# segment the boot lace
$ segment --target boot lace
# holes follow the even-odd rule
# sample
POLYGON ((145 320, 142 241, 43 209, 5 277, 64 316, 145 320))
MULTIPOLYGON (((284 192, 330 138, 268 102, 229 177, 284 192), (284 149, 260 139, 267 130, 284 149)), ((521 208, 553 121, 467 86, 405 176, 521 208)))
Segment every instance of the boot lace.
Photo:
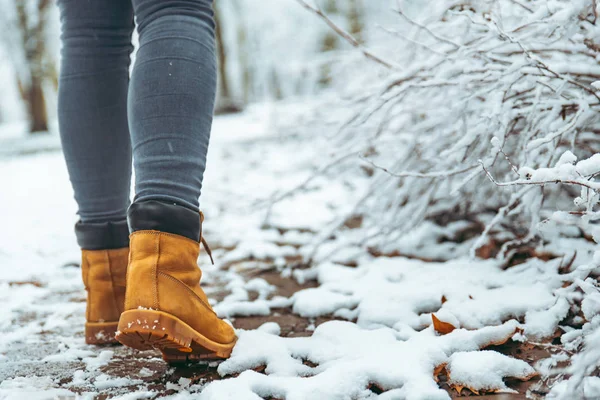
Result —
MULTIPOLYGON (((201 232, 200 239, 200 240, 206 252, 210 258, 212 265, 215 265, 214 261, 210 247, 205 239, 204 239, 204 238, 201 232)), ((202 224, 204 221, 204 215, 201 210, 199 213, 200 215, 200 223, 202 224)), ((201 231, 202 232, 202 228, 201 231)))
POLYGON ((215 264, 213 258, 211 249, 204 237, 201 237, 201 242, 206 252, 210 258, 211 262, 213 265, 215 264))

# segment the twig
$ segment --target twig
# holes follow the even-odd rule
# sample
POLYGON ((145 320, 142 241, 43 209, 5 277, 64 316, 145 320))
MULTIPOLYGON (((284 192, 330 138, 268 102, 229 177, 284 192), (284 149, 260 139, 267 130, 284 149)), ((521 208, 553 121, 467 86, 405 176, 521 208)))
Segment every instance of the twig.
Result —
POLYGON ((555 345, 550 343, 544 343, 529 341, 525 342, 531 345, 543 348, 555 350, 559 352, 564 352, 570 355, 574 355, 574 352, 566 349, 562 346, 555 345))
POLYGON ((530 8, 528 7, 516 0, 510 0, 512 3, 517 5, 521 7, 531 13, 535 12, 530 8))
POLYGON ((518 170, 516 167, 511 161, 507 154, 502 150, 504 149, 500 149, 499 152, 504 155, 504 156, 506 160, 509 164, 511 168, 516 175, 519 176, 519 174, 518 170))
POLYGON ((551 142, 557 138, 558 138, 572 129, 574 129, 577 124, 577 122, 583 113, 585 108, 580 107, 578 111, 568 123, 560 129, 554 132, 549 133, 548 135, 544 137, 539 139, 533 140, 527 145, 527 150, 531 150, 536 148, 544 144, 551 142))
POLYGON ((484 245, 484 242, 492 228, 501 220, 510 213, 510 211, 519 205, 522 195, 531 188, 522 188, 522 190, 512 195, 508 203, 504 206, 499 209, 497 213, 491 221, 485 226, 484 230, 481 234, 477 239, 470 249, 470 257, 475 258, 477 249, 484 245))
POLYGON ((351 45, 361 51, 365 57, 380 64, 389 69, 399 69, 391 63, 375 55, 363 46, 348 32, 336 24, 326 15, 325 15, 321 9, 311 6, 303 0, 296 0, 301 6, 310 11, 322 19, 333 30, 351 45))
POLYGON ((443 38, 439 36, 433 32, 427 27, 415 21, 406 15, 402 10, 398 8, 396 11, 399 15, 403 17, 406 21, 415 26, 425 31, 434 38, 440 41, 451 45, 458 49, 462 46, 460 45, 447 39, 443 38))
POLYGON ((385 27, 380 27, 382 30, 397 37, 421 47, 437 55, 444 56, 447 54, 438 51, 430 47, 426 44, 422 43, 410 38, 403 35, 399 32, 385 27))
POLYGON ((513 181, 505 182, 500 182, 496 181, 484 164, 483 161, 479 160, 479 163, 490 180, 493 183, 497 186, 506 186, 529 185, 535 185, 558 184, 562 184, 577 185, 585 187, 594 191, 600 191, 600 183, 590 182, 584 182, 576 180, 567 180, 559 179, 540 181, 536 181, 521 179, 513 181))
POLYGON ((469 171, 477 167, 477 165, 473 165, 460 169, 453 170, 447 171, 438 171, 427 173, 423 173, 408 171, 401 172, 395 173, 390 171, 384 167, 378 165, 361 155, 360 158, 375 168, 383 171, 391 176, 401 178, 405 177, 426 178, 434 178, 447 177, 464 173, 469 171))

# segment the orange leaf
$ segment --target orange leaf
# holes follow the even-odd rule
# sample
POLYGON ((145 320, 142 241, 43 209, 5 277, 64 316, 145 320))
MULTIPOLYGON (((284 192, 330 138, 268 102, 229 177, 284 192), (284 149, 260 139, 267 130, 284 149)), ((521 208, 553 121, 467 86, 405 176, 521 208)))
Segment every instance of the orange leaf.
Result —
POLYGON ((439 320, 433 313, 431 314, 432 318, 433 324, 435 331, 443 335, 447 334, 453 331, 453 330, 457 328, 450 323, 439 320))
POLYGON ((442 373, 446 374, 445 369, 447 363, 443 363, 434 368, 433 376, 436 383, 439 383, 440 380, 439 375, 443 374, 442 373))
POLYGON ((450 387, 456 390, 459 395, 460 395, 463 389, 463 386, 455 385, 450 385, 450 387))
POLYGON ((476 395, 480 395, 480 392, 474 389, 467 386, 463 386, 454 384, 449 384, 449 387, 457 391, 458 395, 462 397, 462 391, 466 389, 476 395))

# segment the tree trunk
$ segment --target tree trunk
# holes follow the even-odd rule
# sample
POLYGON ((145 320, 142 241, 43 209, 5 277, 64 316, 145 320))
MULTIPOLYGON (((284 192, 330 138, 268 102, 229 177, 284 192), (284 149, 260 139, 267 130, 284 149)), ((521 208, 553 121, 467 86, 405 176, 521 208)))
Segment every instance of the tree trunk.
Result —
MULTIPOLYGON (((339 47, 338 36, 331 29, 327 29, 323 38, 321 46, 321 51, 324 52, 335 50, 339 47)), ((323 9, 326 14, 330 15, 338 14, 339 10, 337 5, 336 0, 327 0, 323 6, 323 9)))
POLYGON ((25 94, 26 98, 27 106, 30 118, 30 133, 48 132, 48 119, 45 99, 41 80, 33 78, 32 81, 25 94))
POLYGON ((215 31, 217 50, 218 71, 219 83, 219 96, 222 98, 230 98, 230 93, 227 74, 227 60, 223 38, 221 25, 224 23, 224 19, 221 14, 217 5, 215 8, 215 14, 216 26, 215 31))
POLYGON ((218 74, 218 85, 217 102, 215 108, 215 113, 220 114, 237 112, 241 111, 241 107, 233 100, 229 83, 229 76, 227 70, 227 54, 223 37, 223 32, 222 27, 225 19, 219 9, 219 5, 214 5, 215 13, 216 27, 215 31, 217 50, 218 74))
POLYGON ((349 0, 348 5, 348 12, 347 17, 349 21, 349 31, 358 41, 362 40, 363 22, 363 16, 364 10, 360 0, 349 0))
POLYGON ((21 0, 14 3, 17 16, 17 28, 20 30, 25 57, 24 61, 27 67, 26 73, 26 77, 20 74, 18 80, 20 92, 28 112, 30 133, 48 132, 48 117, 43 87, 44 83, 51 79, 57 79, 52 59, 45 48, 45 36, 48 12, 52 3, 50 0, 38 0, 37 5, 37 13, 27 8, 27 2, 21 0))

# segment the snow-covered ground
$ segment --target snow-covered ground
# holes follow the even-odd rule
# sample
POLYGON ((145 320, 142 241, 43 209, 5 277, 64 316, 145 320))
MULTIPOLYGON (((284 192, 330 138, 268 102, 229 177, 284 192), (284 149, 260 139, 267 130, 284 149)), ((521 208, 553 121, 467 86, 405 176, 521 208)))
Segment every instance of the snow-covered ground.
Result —
MULTIPOLYGON (((38 145, 15 134, 0 144, 0 175, 3 179, 0 207, 0 399, 92 398, 100 393, 125 399, 159 398, 246 399, 447 399, 451 397, 438 381, 443 375, 446 388, 467 388, 479 392, 513 392, 503 379, 535 379, 540 393, 552 389, 550 396, 558 397, 572 389, 551 369, 563 363, 600 321, 600 293, 586 278, 599 262, 593 259, 594 246, 582 240, 561 244, 578 250, 577 268, 564 270, 569 258, 533 259, 505 270, 499 261, 455 257, 445 262, 429 262, 401 257, 375 257, 364 248, 348 248, 308 268, 300 262, 327 225, 346 213, 351 199, 367 187, 367 176, 356 176, 351 183, 325 178, 314 179, 304 189, 288 195, 291 189, 306 181, 319 166, 316 155, 327 153, 327 137, 320 132, 298 135, 289 120, 301 122, 302 109, 294 104, 256 107, 241 115, 216 118, 201 205, 206 215, 205 236, 214 249, 217 265, 211 266, 204 254, 198 259, 210 294, 223 293, 214 307, 224 317, 263 316, 266 323, 256 330, 238 330, 240 339, 229 361, 205 366, 213 375, 182 377, 165 383, 165 376, 179 376, 151 352, 136 354, 120 347, 102 348, 83 344, 85 297, 77 265, 79 253, 72 230, 76 208, 56 137, 38 138, 38 145), (277 288, 261 278, 248 279, 243 271, 275 269, 287 279, 318 283, 286 297, 276 296, 277 288), (311 337, 289 337, 269 318, 286 308, 310 322, 311 337), (509 340, 553 351, 543 360, 520 360, 486 347, 502 345, 509 340), (583 292, 589 296, 572 327, 559 327, 583 292), (144 359, 144 368, 127 368, 144 359)), ((600 378, 589 376, 577 395, 588 399, 600 398, 600 378)), ((453 245, 445 243, 419 250, 439 260, 440 248, 451 255, 453 245)), ((415 236, 408 235, 398 248, 416 247, 415 236)), ((351 227, 337 234, 337 239, 351 233, 351 227)))

